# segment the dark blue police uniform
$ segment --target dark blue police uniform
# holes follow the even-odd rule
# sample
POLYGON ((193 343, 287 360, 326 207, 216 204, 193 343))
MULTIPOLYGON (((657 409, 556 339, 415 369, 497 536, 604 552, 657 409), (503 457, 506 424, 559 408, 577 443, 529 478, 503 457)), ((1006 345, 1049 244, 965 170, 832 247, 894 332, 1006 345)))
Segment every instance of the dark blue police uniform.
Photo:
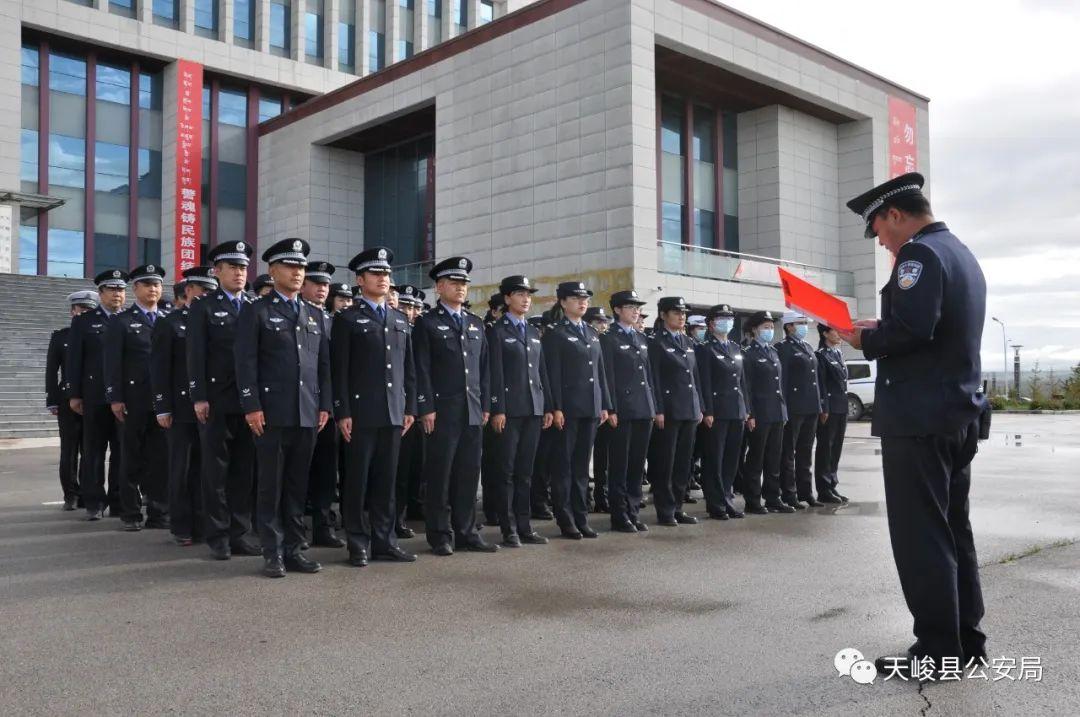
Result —
POLYGON ((817 426, 817 441, 814 463, 815 484, 819 500, 830 503, 844 500, 836 491, 838 484, 838 467, 846 431, 848 402, 847 397, 848 370, 841 349, 823 346, 816 351, 823 394, 823 409, 828 415, 826 422, 817 426))
POLYGON ((813 447, 819 416, 824 412, 822 391, 818 374, 818 359, 809 343, 793 335, 788 335, 775 347, 781 362, 784 395, 788 413, 788 421, 784 428, 782 450, 781 480, 783 501, 799 510, 803 508, 802 501, 815 505, 811 479, 813 447))
MULTIPOLYGON (((747 379, 749 418, 754 419, 755 427, 749 433, 747 450, 742 473, 743 492, 747 510, 751 512, 765 512, 760 503, 763 496, 768 509, 777 512, 791 512, 795 510, 782 503, 780 476, 783 427, 788 417, 783 391, 781 362, 776 349, 770 344, 756 339, 751 341, 744 351, 744 369, 747 379)), ((773 321, 771 312, 760 312, 749 319, 748 328, 756 328, 762 321, 773 321)))

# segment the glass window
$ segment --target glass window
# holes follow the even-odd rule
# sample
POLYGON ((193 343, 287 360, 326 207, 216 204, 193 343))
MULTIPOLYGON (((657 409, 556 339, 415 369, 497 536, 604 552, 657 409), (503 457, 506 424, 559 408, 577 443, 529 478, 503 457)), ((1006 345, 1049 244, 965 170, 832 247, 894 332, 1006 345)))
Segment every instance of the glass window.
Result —
POLYGON ((269 42, 271 54, 289 57, 291 49, 291 17, 290 0, 271 0, 270 9, 270 38, 269 42))
POLYGON ((693 108, 693 176, 694 244, 701 247, 716 248, 716 124, 716 114, 713 109, 695 104, 693 108))
POLYGON ((134 17, 134 0, 109 0, 108 8, 110 13, 116 14, 128 17, 134 17))
POLYGON ((194 0, 194 22, 196 34, 206 37, 217 38, 218 30, 218 0, 194 0))
POLYGON ((466 31, 468 23, 468 0, 453 0, 453 18, 455 26, 455 35, 460 34, 466 31))
POLYGON ((130 106, 131 84, 131 73, 129 67, 117 66, 99 62, 96 67, 96 100, 122 104, 126 106, 130 106))
POLYGON ((338 70, 344 72, 355 72, 356 58, 354 37, 356 25, 356 0, 340 0, 339 4, 338 31, 338 70))
POLYGON ((38 189, 38 131, 34 129, 26 129, 21 129, 20 146, 21 157, 20 178, 24 190, 35 194, 38 189))
POLYGON ((261 122, 281 114, 282 112, 282 98, 264 92, 260 97, 258 106, 259 116, 259 121, 261 122))
POLYGON ((21 49, 21 81, 23 85, 38 86, 39 82, 40 64, 40 52, 37 46, 24 44, 21 49))
POLYGON ((163 79, 162 73, 141 73, 139 80, 140 92, 139 131, 137 154, 137 181, 136 258, 139 263, 149 262, 160 263, 161 211, 162 181, 163 172, 162 161, 162 145, 163 135, 162 112, 163 79), (153 250, 147 251, 148 245, 153 250))
POLYGON ((368 50, 369 70, 373 72, 382 69, 385 65, 386 5, 385 0, 370 0, 370 24, 368 40, 368 50))
POLYGON ((869 364, 851 363, 847 363, 848 374, 849 380, 869 379, 871 373, 869 364))
POLYGON ((37 275, 38 237, 37 216, 33 215, 21 219, 19 230, 18 265, 18 273, 37 275))
POLYGON ((247 96, 244 90, 233 90, 222 88, 219 93, 218 119, 220 123, 233 126, 245 127, 247 123, 247 96))
POLYGON ((485 24, 490 22, 493 20, 494 10, 493 0, 481 0, 479 11, 481 13, 477 24, 485 24))
MULTIPOLYGON (((40 100, 39 83, 39 49, 32 45, 22 45, 22 62, 20 156, 20 187, 23 192, 34 193, 39 192, 39 163, 38 165, 40 100)), ((36 273, 36 243, 34 253, 34 269, 32 273, 36 273)))
POLYGON ((430 47, 442 41, 442 29, 441 25, 442 11, 442 0, 426 0, 427 12, 429 16, 428 27, 428 46, 430 47))
MULTIPOLYGON (((84 277, 84 231, 78 230, 55 228, 50 225, 47 242, 47 274, 51 276, 84 277)), ((121 266, 126 265, 126 251, 124 261, 121 266)))
POLYGON ((51 51, 49 63, 49 88, 51 92, 58 92, 86 96, 87 78, 86 63, 84 59, 61 54, 51 51))
POLYGON ((723 165, 722 188, 722 210, 724 217, 724 250, 739 252, 738 209, 738 177, 737 154, 737 114, 725 111, 721 116, 723 141, 722 148, 723 165))
POLYGON ((430 250, 434 245, 433 229, 434 223, 430 214, 429 193, 434 191, 433 180, 428 171, 434 148, 432 137, 428 136, 378 152, 365 155, 365 209, 364 225, 366 246, 385 245, 394 251, 396 265, 411 264, 431 258, 430 250))
POLYGON ((683 208, 686 202, 685 174, 686 148, 684 128, 685 115, 683 100, 663 95, 661 102, 661 236, 664 241, 681 243, 683 239, 683 208))
POLYGON ((152 11, 154 23, 169 27, 178 27, 179 23, 179 0, 153 0, 152 11))
POLYGON ((414 0, 397 0, 400 9, 397 16, 398 44, 396 55, 396 59, 406 59, 412 56, 414 52, 414 0))
POLYGON ((255 0, 234 0, 234 40, 236 44, 246 47, 251 47, 253 43, 255 23, 255 10, 256 4, 255 0))
POLYGON ((247 91, 221 88, 219 92, 217 166, 217 213, 216 242, 243 239, 245 234, 247 186, 247 91))
POLYGON ((306 0, 306 10, 304 19, 305 25, 305 57, 311 64, 321 64, 323 53, 323 26, 322 19, 323 7, 322 0, 306 0))

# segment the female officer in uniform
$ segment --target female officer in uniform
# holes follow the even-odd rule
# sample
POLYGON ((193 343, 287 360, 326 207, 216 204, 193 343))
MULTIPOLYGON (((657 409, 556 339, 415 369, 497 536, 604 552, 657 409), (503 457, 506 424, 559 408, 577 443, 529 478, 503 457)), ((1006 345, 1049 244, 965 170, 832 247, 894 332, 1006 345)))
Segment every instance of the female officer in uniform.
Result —
POLYGON ((848 370, 839 346, 842 340, 838 332, 822 324, 817 324, 820 336, 819 347, 816 353, 819 365, 819 377, 823 390, 823 413, 816 430, 817 434, 817 446, 814 463, 815 482, 819 501, 826 503, 845 503, 849 500, 837 492, 838 479, 837 470, 846 430, 847 414, 847 390, 848 370))

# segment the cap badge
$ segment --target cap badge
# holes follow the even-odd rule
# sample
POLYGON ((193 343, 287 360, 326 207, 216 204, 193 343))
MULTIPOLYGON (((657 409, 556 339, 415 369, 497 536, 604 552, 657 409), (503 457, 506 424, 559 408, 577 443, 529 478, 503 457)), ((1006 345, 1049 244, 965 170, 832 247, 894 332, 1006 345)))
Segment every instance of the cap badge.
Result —
POLYGON ((297 240, 293 242, 292 247, 293 251, 299 252, 302 251, 302 242, 299 240, 297 240))
POLYGON ((118 270, 114 270, 112 273, 113 278, 118 278, 121 276, 121 272, 118 270))
POLYGON ((147 271, 152 273, 156 270, 155 269, 154 265, 151 264, 147 266, 147 271))
POLYGON ((468 264, 467 259, 463 258, 459 260, 458 265, 460 269, 466 269, 466 268, 468 264))
POLYGON ((578 283, 578 289, 583 290, 585 288, 583 283, 578 283))
POLYGON ((385 260, 387 257, 387 253, 385 249, 379 249, 378 251, 377 258, 381 260, 385 260))

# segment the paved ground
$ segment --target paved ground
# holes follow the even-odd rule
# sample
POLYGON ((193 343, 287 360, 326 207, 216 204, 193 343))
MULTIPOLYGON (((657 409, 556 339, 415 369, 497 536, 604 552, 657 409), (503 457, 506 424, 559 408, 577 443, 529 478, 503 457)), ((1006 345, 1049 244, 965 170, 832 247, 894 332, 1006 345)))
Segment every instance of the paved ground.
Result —
POLYGON ((375 564, 362 570, 348 568, 335 551, 312 550, 325 566, 322 574, 273 581, 257 577, 258 558, 211 562, 203 547, 177 548, 159 531, 121 534, 114 519, 90 524, 43 502, 57 499, 54 449, 0 450, 0 714, 108 714, 141 712, 263 714, 838 714, 1076 714, 1080 709, 1080 544, 1054 545, 1079 538, 1080 415, 996 418, 994 439, 984 445, 976 463, 972 510, 987 606, 986 627, 992 655, 1041 657, 1043 680, 937 685, 923 689, 893 680, 864 686, 836 675, 832 658, 839 649, 854 646, 870 658, 910 644, 910 618, 904 609, 888 546, 877 445, 864 423, 853 427, 842 465, 842 486, 853 502, 841 509, 652 530, 646 535, 603 534, 599 540, 439 558, 425 552, 414 565, 375 564))

